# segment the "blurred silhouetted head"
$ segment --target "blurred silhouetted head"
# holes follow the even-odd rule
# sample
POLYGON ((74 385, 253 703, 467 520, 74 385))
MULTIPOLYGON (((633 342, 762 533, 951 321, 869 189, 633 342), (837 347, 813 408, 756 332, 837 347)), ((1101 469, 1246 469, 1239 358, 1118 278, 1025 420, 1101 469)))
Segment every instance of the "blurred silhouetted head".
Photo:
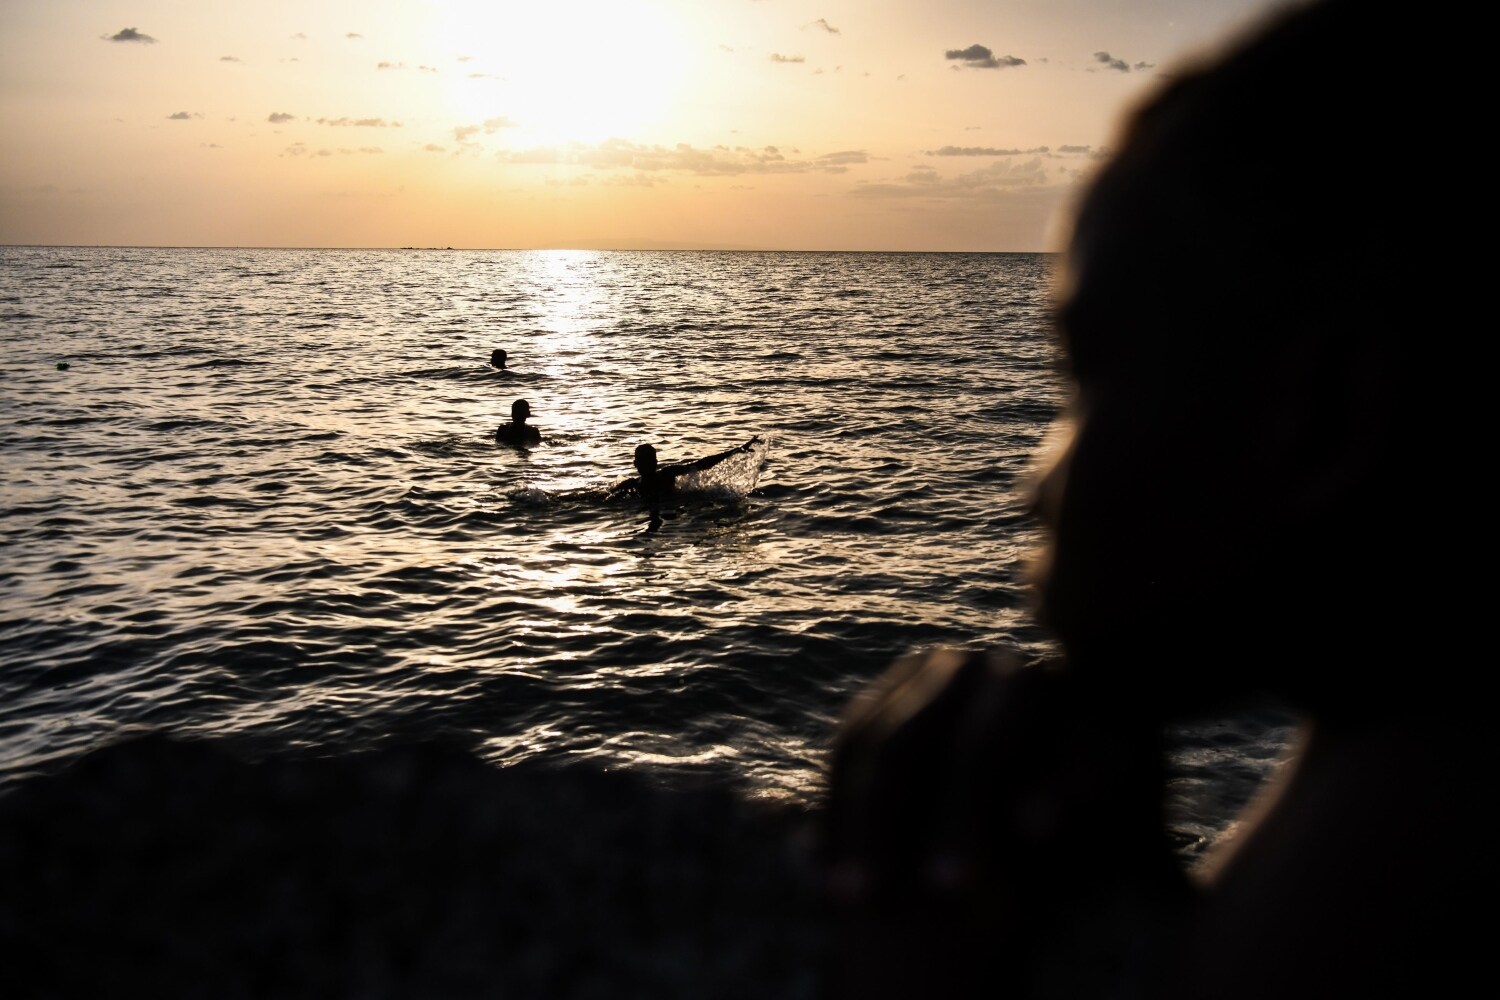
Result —
POLYGON ((1037 492, 1037 508, 1052 536, 1037 573, 1042 615, 1080 669, 1120 672, 1120 683, 1145 696, 1199 703, 1266 692, 1322 707, 1362 685, 1355 650, 1377 648, 1390 655, 1391 552, 1382 541, 1408 515, 1408 498, 1393 485, 1414 460, 1408 413, 1412 357, 1430 350, 1411 342, 1418 296, 1434 294, 1417 276, 1424 247, 1409 242, 1416 205, 1395 195, 1403 185, 1394 164, 1349 161, 1339 169, 1361 173, 1361 183, 1291 168, 1287 150, 1354 150, 1388 118, 1399 85, 1359 69, 1362 53, 1400 47, 1400 26, 1373 7, 1337 0, 1284 16, 1217 61, 1180 73, 1137 114, 1080 207, 1067 257, 1058 326, 1074 391, 1069 421, 1037 492), (1374 188, 1392 194, 1376 208, 1366 193, 1374 188), (1153 664, 1141 672, 1125 666, 1144 657, 1153 664))
POLYGON ((636 447, 634 454, 634 466, 642 475, 649 475, 655 472, 658 466, 657 452, 651 444, 641 444, 636 447))
POLYGON ((492 351, 490 362, 493 367, 504 370, 506 368, 507 352, 502 349, 496 349, 492 351))
POLYGON ((511 413, 512 421, 517 424, 524 424, 531 414, 531 410, 526 399, 516 399, 511 406, 511 413))

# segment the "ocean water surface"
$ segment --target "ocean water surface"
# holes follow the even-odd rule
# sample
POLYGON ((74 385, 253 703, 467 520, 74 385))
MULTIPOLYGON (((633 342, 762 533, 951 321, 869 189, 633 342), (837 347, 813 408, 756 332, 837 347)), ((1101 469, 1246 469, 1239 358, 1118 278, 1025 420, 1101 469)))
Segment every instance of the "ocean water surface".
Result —
MULTIPOLYGON (((1046 255, 137 249, 0 247, 0 453, 4 466, 0 512, 0 787, 142 729, 220 741, 249 754, 335 754, 396 740, 455 738, 496 763, 532 758, 732 781, 759 795, 816 802, 832 730, 848 698, 901 652, 939 644, 1004 644, 1044 656, 1050 640, 1030 622, 1023 566, 1038 539, 1023 498, 1030 457, 1064 398, 1047 320, 1054 259, 1046 255), (656 532, 639 503, 606 495, 646 442, 668 463, 721 451, 760 435, 765 450, 668 510, 656 532), (494 442, 516 398, 528 399, 544 441, 524 452, 494 442), (508 372, 487 365, 495 347, 510 352, 508 372)), ((1282 721, 1235 719, 1179 732, 1176 829, 1190 852, 1221 830, 1285 747, 1282 721)))

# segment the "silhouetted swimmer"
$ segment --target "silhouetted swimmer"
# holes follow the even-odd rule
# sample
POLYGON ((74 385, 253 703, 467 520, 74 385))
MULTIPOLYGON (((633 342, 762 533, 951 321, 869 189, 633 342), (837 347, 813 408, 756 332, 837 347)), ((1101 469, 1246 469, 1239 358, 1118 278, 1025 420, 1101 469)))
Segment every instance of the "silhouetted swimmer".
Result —
POLYGON ((495 368, 502 371, 506 370, 507 352, 502 349, 496 349, 492 351, 490 359, 490 364, 495 368))
POLYGON ((510 423, 500 425, 496 430, 495 437, 497 443, 520 447, 541 443, 541 436, 538 428, 526 423, 531 414, 529 403, 524 399, 518 399, 513 402, 511 409, 512 419, 510 423))
POLYGON ((749 442, 697 460, 660 465, 655 447, 648 443, 639 444, 635 450, 633 463, 639 475, 622 481, 611 487, 607 495, 612 498, 634 492, 641 498, 650 513, 649 531, 653 531, 660 527, 662 520, 660 510, 662 503, 676 491, 676 480, 683 475, 708 469, 734 454, 750 451, 760 437, 752 437, 749 442))

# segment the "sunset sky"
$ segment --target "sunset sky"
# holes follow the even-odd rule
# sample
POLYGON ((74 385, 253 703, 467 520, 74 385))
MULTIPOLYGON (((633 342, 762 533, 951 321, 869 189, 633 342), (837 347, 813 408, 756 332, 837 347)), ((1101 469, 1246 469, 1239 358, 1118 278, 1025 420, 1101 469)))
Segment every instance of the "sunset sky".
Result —
POLYGON ((1274 0, 787 0, 432 0, 227 3, 222 0, 2 0, 0 15, 0 243, 201 246, 704 247, 883 250, 1057 250, 1068 203, 1110 142, 1121 112, 1159 85, 1176 63, 1278 5, 1274 0))

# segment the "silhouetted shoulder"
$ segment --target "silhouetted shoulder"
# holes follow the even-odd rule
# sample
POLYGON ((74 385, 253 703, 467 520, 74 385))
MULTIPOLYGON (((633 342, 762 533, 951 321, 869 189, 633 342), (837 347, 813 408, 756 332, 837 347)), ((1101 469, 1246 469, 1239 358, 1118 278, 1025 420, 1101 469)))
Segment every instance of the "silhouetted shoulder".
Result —
POLYGON ((497 443, 517 446, 541 443, 541 435, 537 427, 524 424, 507 423, 497 428, 495 436, 497 443))

